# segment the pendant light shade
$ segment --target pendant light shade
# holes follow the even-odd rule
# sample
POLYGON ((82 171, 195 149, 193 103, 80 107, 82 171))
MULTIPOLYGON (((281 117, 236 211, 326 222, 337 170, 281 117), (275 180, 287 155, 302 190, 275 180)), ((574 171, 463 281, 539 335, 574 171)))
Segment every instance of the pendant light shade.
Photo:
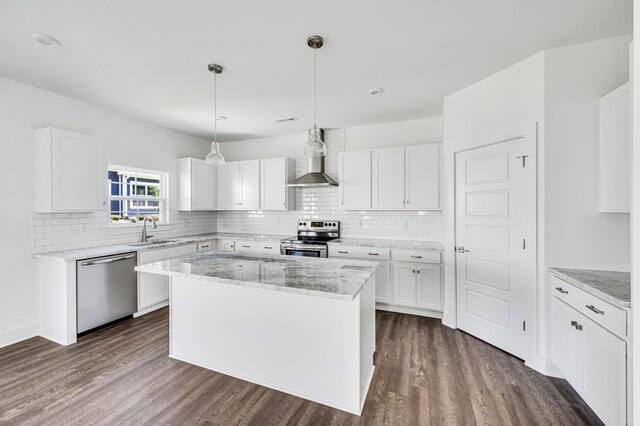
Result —
POLYGON ((208 70, 214 74, 214 116, 213 114, 214 122, 214 140, 211 145, 211 149, 210 153, 206 156, 205 161, 206 164, 215 165, 225 164, 225 159, 220 150, 220 146, 217 140, 217 74, 221 74, 223 70, 222 66, 215 64, 208 64, 208 70))
POLYGON ((321 48, 324 42, 322 37, 318 35, 312 35, 307 40, 307 45, 314 50, 314 126, 309 132, 309 138, 304 148, 304 155, 308 157, 322 157, 326 155, 327 151, 326 145, 322 140, 320 136, 320 131, 317 126, 317 58, 316 60, 317 49, 321 48))

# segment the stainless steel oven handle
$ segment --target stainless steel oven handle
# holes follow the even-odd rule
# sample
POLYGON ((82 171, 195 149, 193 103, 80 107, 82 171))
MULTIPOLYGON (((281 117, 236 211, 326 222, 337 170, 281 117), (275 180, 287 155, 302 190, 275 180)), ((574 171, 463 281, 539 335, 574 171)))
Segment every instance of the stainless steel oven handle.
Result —
POLYGON ((137 255, 135 254, 131 254, 129 255, 123 256, 115 258, 112 258, 97 260, 81 262, 81 266, 88 266, 93 265, 110 263, 114 262, 121 261, 133 258, 137 255))

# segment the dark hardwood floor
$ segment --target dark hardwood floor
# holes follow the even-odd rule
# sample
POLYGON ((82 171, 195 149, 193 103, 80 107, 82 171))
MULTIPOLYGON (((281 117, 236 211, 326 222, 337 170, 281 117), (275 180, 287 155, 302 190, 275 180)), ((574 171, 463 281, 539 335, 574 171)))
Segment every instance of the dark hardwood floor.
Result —
POLYGON ((382 425, 466 425, 481 424, 502 425, 601 424, 599 420, 564 380, 548 378, 524 366, 521 361, 462 332, 442 326, 438 320, 385 312, 377 312, 377 360, 375 373, 362 416, 357 416, 168 358, 168 312, 166 308, 142 317, 126 321, 81 338, 75 346, 63 347, 41 338, 34 338, 0 350, 0 424, 105 425, 130 424, 304 425, 347 424, 382 425))

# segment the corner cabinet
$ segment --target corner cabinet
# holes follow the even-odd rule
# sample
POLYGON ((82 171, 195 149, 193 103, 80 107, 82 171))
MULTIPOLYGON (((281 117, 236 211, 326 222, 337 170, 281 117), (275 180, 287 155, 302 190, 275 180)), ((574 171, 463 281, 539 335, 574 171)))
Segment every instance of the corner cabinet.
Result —
POLYGON ((339 153, 339 196, 340 208, 348 210, 371 209, 371 150, 364 151, 348 151, 339 153))
POLYGON ((629 82, 600 98, 600 211, 612 213, 629 213, 631 202, 631 99, 629 82))
POLYGON ((104 210, 106 206, 106 165, 103 144, 94 137, 59 129, 49 127, 35 131, 35 173, 36 190, 35 211, 47 213, 54 212, 87 212, 104 210))
POLYGON ((215 209, 215 193, 216 175, 215 166, 206 164, 203 160, 195 158, 180 158, 178 161, 178 210, 183 211, 211 211, 215 209))
POLYGON ((551 280, 554 293, 553 303, 554 323, 554 350, 553 361, 568 381, 606 425, 623 425, 627 423, 627 311, 581 289, 553 275, 551 280))

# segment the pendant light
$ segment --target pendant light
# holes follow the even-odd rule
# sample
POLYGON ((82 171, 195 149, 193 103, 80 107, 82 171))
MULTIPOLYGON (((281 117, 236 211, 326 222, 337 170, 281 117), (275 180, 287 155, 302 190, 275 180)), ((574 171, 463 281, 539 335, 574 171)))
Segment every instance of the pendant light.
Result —
POLYGON ((317 49, 321 48, 324 42, 322 37, 318 35, 312 35, 307 40, 307 45, 314 50, 314 123, 313 127, 309 132, 309 138, 304 147, 304 155, 308 157, 322 157, 326 155, 327 151, 326 145, 322 140, 320 133, 320 129, 317 126, 317 58, 316 60, 317 49))
POLYGON ((208 64, 208 70, 214 74, 214 140, 211 145, 211 152, 206 156, 205 161, 206 164, 217 165, 225 163, 225 159, 220 150, 220 147, 217 139, 217 74, 222 73, 223 67, 217 64, 208 64))

